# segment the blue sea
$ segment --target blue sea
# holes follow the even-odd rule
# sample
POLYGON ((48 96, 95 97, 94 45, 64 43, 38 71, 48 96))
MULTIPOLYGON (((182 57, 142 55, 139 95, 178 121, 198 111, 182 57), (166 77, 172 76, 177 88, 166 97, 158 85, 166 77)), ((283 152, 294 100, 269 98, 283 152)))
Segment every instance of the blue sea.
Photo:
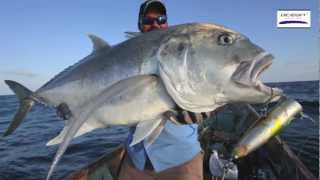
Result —
MULTIPOLYGON (((46 142, 56 136, 62 128, 64 122, 57 117, 54 109, 49 108, 42 105, 35 105, 22 124, 12 135, 0 140, 0 180, 16 180, 20 179, 27 180, 32 180, 45 179, 45 178, 58 146, 46 147, 46 142)), ((304 113, 311 117, 314 121, 304 118, 296 118, 280 135, 290 146, 292 149, 311 171, 318 177, 319 171, 318 158, 319 160, 319 81, 305 81, 303 82, 293 82, 269 83, 269 85, 283 89, 288 96, 297 100, 301 103, 304 109, 304 113)), ((110 152, 118 145, 124 141, 127 136, 127 128, 121 127, 115 127, 113 128, 97 130, 73 141, 72 145, 68 148, 53 174, 52 179, 62 179, 69 174, 81 168, 106 153, 110 152)), ((4 132, 8 126, 18 106, 16 96, 10 95, 8 96, 0 96, 0 135, 4 132)))

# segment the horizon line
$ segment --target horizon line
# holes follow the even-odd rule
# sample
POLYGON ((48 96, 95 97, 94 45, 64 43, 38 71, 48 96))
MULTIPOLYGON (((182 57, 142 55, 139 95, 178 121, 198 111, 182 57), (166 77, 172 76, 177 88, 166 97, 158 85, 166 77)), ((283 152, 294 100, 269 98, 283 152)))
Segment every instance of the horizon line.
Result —
MULTIPOLYGON (((287 83, 302 82, 316 81, 320 81, 319 79, 315 80, 305 80, 291 81, 284 81, 278 82, 280 81, 276 82, 277 81, 271 82, 263 82, 264 84, 273 83, 287 83)), ((0 94, 0 96, 7 96, 14 95, 16 94, 0 94)))

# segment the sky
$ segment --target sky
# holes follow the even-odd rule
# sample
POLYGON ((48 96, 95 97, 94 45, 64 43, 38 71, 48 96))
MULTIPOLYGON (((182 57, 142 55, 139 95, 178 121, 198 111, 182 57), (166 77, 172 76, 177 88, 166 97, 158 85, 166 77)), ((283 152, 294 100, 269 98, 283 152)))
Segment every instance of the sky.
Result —
MULTIPOLYGON (((13 94, 3 81, 6 79, 15 80, 34 91, 55 75, 88 55, 92 50, 92 45, 86 34, 92 33, 101 37, 111 44, 116 44, 126 40, 124 31, 137 31, 137 18, 140 4, 143 0, 125 0, 121 1, 101 0, 71 0, 67 1, 57 0, 53 1, 45 0, 12 0, 1 2, 0 15, 0 95, 13 94)), ((214 0, 163 0, 167 7, 168 19, 170 25, 194 22, 205 22, 223 25, 246 35, 250 40, 275 56, 273 64, 262 76, 263 82, 279 82, 292 81, 319 80, 319 20, 319 5, 317 0, 261 0, 257 1, 249 0, 226 0, 222 1, 214 0), (306 9, 311 11, 311 28, 295 29, 281 29, 276 27, 276 14, 278 9, 306 9)))

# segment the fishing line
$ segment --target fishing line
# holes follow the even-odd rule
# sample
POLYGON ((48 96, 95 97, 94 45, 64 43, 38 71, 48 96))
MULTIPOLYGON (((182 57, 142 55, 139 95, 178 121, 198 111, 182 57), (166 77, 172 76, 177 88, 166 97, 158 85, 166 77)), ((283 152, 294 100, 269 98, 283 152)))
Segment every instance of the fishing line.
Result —
POLYGON ((315 124, 316 123, 314 119, 308 115, 302 112, 299 114, 301 116, 297 118, 301 119, 299 118, 304 119, 305 119, 309 120, 315 124))

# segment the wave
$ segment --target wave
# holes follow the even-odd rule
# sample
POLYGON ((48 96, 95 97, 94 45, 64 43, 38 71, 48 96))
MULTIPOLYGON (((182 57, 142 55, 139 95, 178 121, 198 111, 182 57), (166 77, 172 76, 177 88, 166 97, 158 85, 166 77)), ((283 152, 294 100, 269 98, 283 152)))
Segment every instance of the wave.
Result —
POLYGON ((319 100, 317 101, 310 101, 302 99, 296 99, 298 102, 304 106, 313 106, 314 107, 315 106, 319 106, 319 100))

